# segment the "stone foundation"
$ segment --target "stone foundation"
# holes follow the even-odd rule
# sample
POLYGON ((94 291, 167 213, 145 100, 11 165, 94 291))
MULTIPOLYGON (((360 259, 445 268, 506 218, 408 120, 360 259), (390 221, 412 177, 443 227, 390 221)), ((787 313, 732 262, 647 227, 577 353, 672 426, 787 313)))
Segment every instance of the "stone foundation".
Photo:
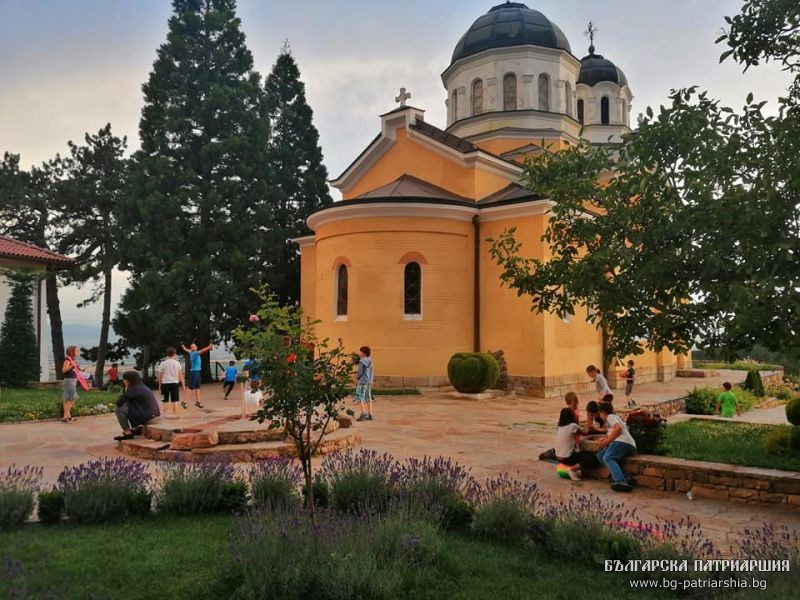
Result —
POLYGON ((451 387, 447 376, 423 376, 415 377, 375 376, 373 386, 378 389, 395 389, 428 388, 447 388, 451 387))
MULTIPOLYGON (((708 498, 717 500, 743 502, 748 504, 769 505, 779 504, 800 506, 800 473, 776 470, 649 455, 638 455, 624 460, 623 467, 625 472, 635 476, 639 487, 677 493, 691 493, 694 498, 708 498)), ((596 469, 591 474, 604 479, 607 475, 606 469, 596 469)))

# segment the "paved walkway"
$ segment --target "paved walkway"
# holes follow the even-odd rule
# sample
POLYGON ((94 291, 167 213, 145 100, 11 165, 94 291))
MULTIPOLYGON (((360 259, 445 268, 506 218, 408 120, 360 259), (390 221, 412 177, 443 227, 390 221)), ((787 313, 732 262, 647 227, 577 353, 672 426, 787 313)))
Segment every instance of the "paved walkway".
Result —
MULTIPOLYGON (((480 402, 453 399, 441 392, 418 396, 378 397, 375 406, 376 421, 358 424, 362 432, 364 447, 389 452, 397 458, 426 455, 446 455, 470 467, 476 477, 481 478, 502 472, 509 472, 522 478, 535 480, 545 491, 557 495, 588 492, 635 507, 642 518, 691 519, 702 524, 708 533, 725 547, 735 539, 739 530, 766 521, 800 528, 800 511, 786 507, 762 507, 700 499, 690 500, 683 494, 638 489, 628 495, 614 494, 603 481, 589 480, 575 483, 558 478, 552 465, 535 459, 540 452, 551 447, 555 422, 564 400, 516 397, 480 402)), ((96 457, 119 455, 112 437, 119 432, 114 416, 83 417, 69 426, 58 422, 0 424, 0 470, 14 463, 44 466, 47 481, 54 481, 61 469, 96 457)), ((678 379, 662 384, 642 384, 636 391, 635 398, 644 403, 684 396, 694 385, 716 385, 725 380, 737 381, 745 377, 743 372, 722 372, 719 377, 702 379, 678 379)), ((203 398, 209 411, 202 416, 211 419, 233 414, 240 409, 237 401, 223 401, 220 385, 203 387, 203 398)), ((584 394, 581 405, 590 398, 584 394)), ((199 416, 192 407, 189 412, 199 416)))

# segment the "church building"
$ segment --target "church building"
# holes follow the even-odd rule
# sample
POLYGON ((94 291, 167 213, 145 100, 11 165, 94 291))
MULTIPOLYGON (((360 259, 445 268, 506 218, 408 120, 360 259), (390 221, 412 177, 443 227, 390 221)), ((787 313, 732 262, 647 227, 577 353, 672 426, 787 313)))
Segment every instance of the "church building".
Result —
MULTIPOLYGON (((479 17, 456 44, 451 62, 441 75, 446 94, 447 122, 443 129, 425 121, 423 110, 406 103, 410 96, 403 88, 397 99, 401 106, 380 116, 380 132, 332 184, 342 192, 343 201, 309 216, 308 225, 314 234, 296 240, 301 250, 301 305, 307 315, 318 321, 318 337, 343 340, 348 351, 367 345, 373 349, 376 385, 409 387, 446 384, 446 365, 452 354, 462 351, 504 351, 512 383, 534 396, 549 396, 588 389, 587 364, 602 365, 602 336, 580 311, 570 319, 532 312, 529 299, 500 284, 500 268, 490 259, 488 239, 513 226, 527 256, 544 257, 549 249, 542 240, 552 203, 519 185, 525 157, 542 151, 557 151, 584 139, 596 144, 618 141, 629 130, 632 92, 624 72, 590 46, 586 57, 576 58, 564 33, 543 14, 520 3, 506 1, 479 17)), ((636 356, 639 382, 671 379, 682 358, 667 351, 636 356)), ((607 373, 612 386, 619 375, 607 373)))

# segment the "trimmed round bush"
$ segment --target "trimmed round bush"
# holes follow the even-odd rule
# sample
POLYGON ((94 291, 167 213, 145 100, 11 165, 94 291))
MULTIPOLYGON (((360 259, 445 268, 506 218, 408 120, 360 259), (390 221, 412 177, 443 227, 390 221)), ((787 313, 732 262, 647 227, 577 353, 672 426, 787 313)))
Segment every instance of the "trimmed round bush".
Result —
POLYGON ((787 403, 785 409, 787 420, 793 425, 800 428, 800 396, 791 399, 787 403))
POLYGON ((459 393, 480 393, 491 387, 496 383, 500 373, 500 368, 494 356, 488 353, 463 352, 452 355, 447 367, 449 381, 459 393))

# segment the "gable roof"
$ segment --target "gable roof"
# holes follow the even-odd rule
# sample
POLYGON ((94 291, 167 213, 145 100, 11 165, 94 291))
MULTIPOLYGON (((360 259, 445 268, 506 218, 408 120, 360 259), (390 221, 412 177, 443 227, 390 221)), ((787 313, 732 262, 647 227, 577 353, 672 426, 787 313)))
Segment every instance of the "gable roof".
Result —
POLYGON ((461 196, 409 174, 405 174, 389 183, 369 191, 357 196, 358 199, 381 198, 425 198, 455 200, 467 202, 473 202, 469 199, 461 196))
POLYGON ((542 200, 544 197, 531 191, 519 184, 513 183, 477 201, 479 205, 498 204, 506 204, 534 200, 542 200))
POLYGON ((430 138, 442 143, 451 148, 463 153, 473 152, 479 150, 477 146, 466 140, 453 134, 447 132, 424 121, 418 120, 411 124, 410 128, 423 134, 430 138))
POLYGON ((46 265, 50 265, 62 267, 69 267, 73 265, 75 261, 68 257, 48 250, 35 245, 20 241, 4 235, 0 235, 0 258, 16 260, 46 265))

